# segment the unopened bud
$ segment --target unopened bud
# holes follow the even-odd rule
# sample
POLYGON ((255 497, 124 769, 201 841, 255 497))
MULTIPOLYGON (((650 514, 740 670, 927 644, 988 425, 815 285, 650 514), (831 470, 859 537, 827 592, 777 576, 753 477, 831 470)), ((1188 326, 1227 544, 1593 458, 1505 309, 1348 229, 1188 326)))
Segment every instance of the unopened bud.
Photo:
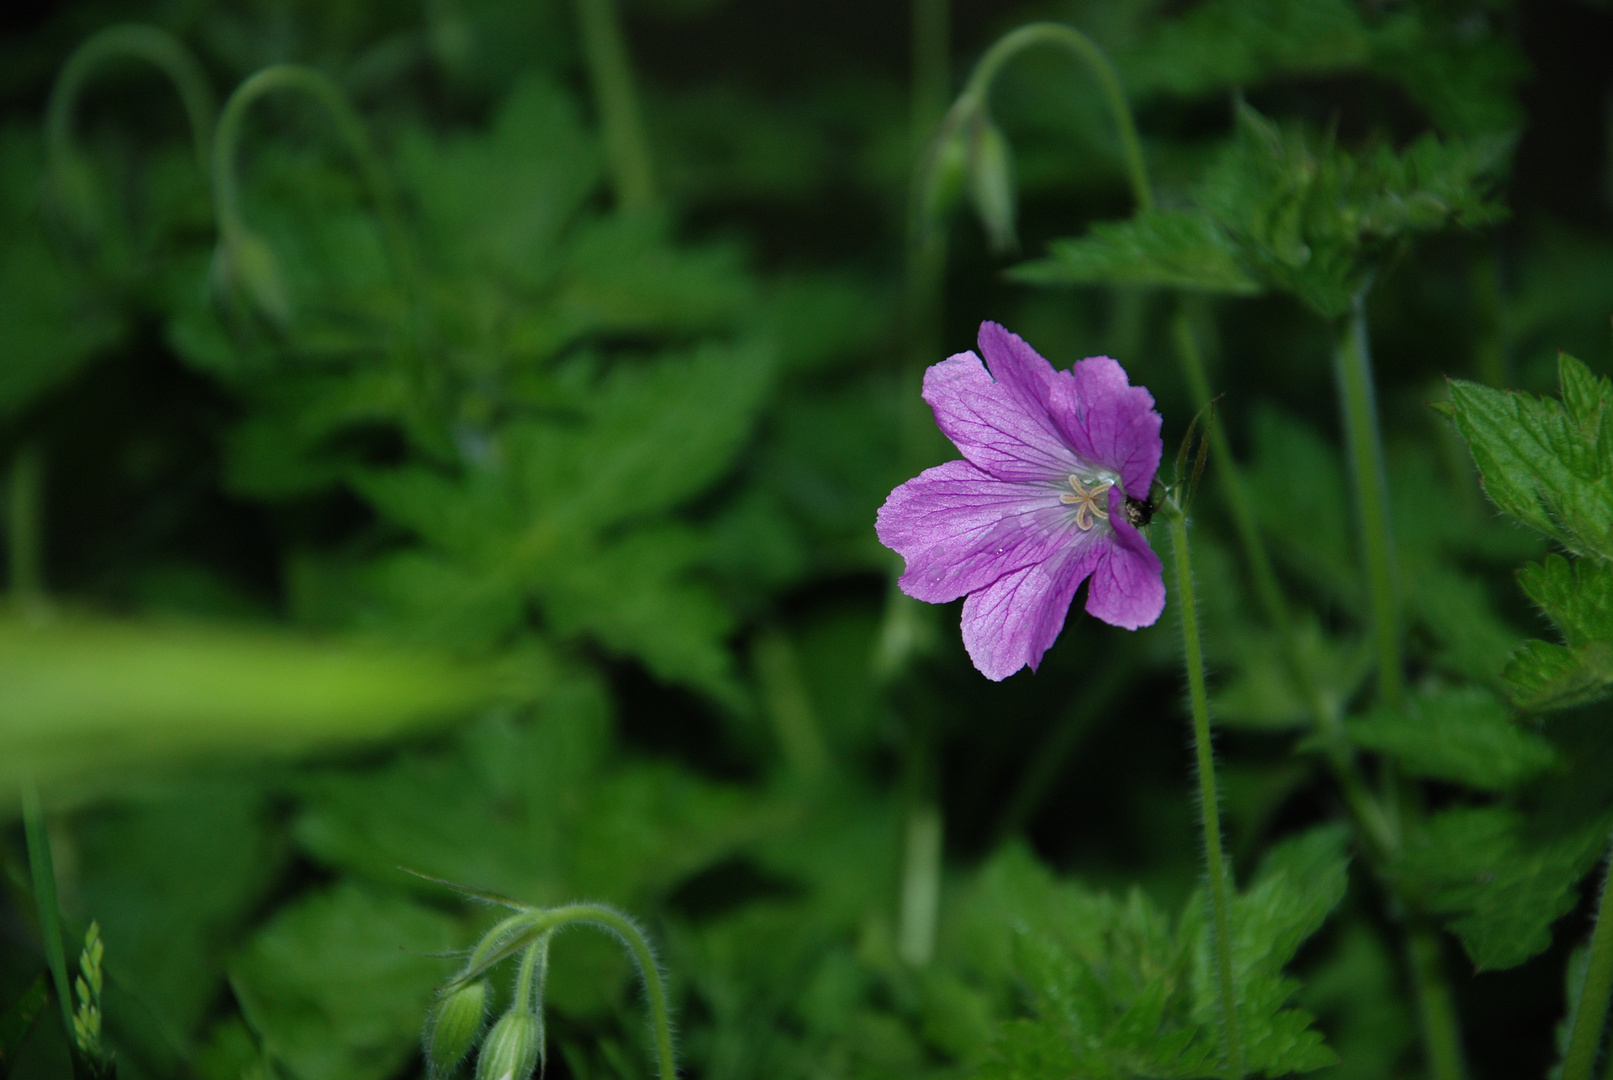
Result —
POLYGON ((292 304, 278 260, 266 240, 259 234, 243 229, 228 238, 218 251, 215 265, 227 287, 239 292, 276 326, 285 327, 292 320, 292 304))
POLYGON ((471 1049, 482 1029, 489 985, 482 980, 460 986, 441 997, 429 1021, 426 1033, 426 1054, 432 1077, 437 1078, 449 1076, 471 1049))
POLYGON ((1015 195, 1011 152, 1007 139, 987 115, 981 114, 972 126, 969 165, 969 184, 971 197, 993 249, 1000 252, 1017 248, 1015 195))
POLYGON ((543 1055, 544 1032, 541 1017, 517 1008, 504 1014, 494 1026, 482 1044, 477 1063, 476 1080, 528 1080, 537 1067, 543 1055))
POLYGON ((921 181, 923 185, 919 201, 922 229, 937 228, 956 204, 963 191, 968 174, 970 154, 968 124, 957 115, 949 114, 928 151, 928 157, 921 181))

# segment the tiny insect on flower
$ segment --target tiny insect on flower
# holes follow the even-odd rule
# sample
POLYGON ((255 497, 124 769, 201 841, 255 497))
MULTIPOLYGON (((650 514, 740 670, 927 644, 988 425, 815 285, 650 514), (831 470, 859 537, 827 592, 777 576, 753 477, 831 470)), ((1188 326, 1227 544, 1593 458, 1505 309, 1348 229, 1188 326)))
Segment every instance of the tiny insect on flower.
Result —
POLYGON ((1132 386, 1121 365, 1106 356, 1080 360, 1071 371, 1056 370, 1025 342, 996 323, 985 322, 979 332, 980 353, 963 352, 927 369, 923 391, 940 427, 965 458, 932 468, 895 489, 879 511, 876 526, 881 542, 904 557, 906 566, 898 585, 916 599, 939 604, 963 597, 962 638, 977 669, 997 681, 1028 665, 1034 671, 1062 628, 1077 587, 1088 580, 1087 612, 1125 630, 1153 624, 1164 610, 1162 564, 1140 532, 1155 510, 1147 497, 1162 455, 1161 420, 1147 389, 1132 386))

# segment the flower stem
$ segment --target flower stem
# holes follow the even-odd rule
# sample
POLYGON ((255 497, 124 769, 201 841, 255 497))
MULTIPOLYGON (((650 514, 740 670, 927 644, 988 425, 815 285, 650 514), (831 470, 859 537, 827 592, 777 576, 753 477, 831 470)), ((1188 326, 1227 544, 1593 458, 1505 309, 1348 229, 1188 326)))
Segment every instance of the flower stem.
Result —
POLYGON ((897 947, 898 954, 904 962, 915 968, 925 967, 933 956, 939 904, 943 840, 943 824, 940 810, 933 799, 921 797, 913 801, 908 809, 904 838, 904 851, 897 947))
POLYGON ((1407 931, 1405 941, 1408 963, 1413 981, 1423 1033, 1424 1050, 1431 1080, 1461 1080, 1463 1073, 1460 1032, 1454 1002, 1445 972, 1437 929, 1414 923, 1407 931))
POLYGON ((651 163, 636 90, 615 0, 575 0, 575 10, 589 76, 593 86, 605 148, 619 205, 625 210, 639 210, 653 205, 656 199, 651 163))
POLYGON ((1595 926, 1591 938, 1588 961, 1578 1003, 1569 1020, 1570 1031, 1561 1080, 1590 1080, 1599 1052, 1613 988, 1613 855, 1610 855, 1604 877, 1595 926))
POLYGON ((53 860, 47 831, 36 785, 30 778, 23 784, 22 803, 26 844, 42 944, 61 1012, 65 1035, 71 1045, 74 1040, 72 999, 67 975, 53 860))
POLYGON ((52 170, 59 175, 73 154, 72 129, 74 110, 85 83, 100 65, 119 58, 141 59, 160 69, 172 82, 179 95, 190 125, 197 162, 204 176, 208 173, 216 100, 205 73, 190 51, 173 35, 156 27, 128 24, 109 27, 91 36, 76 48, 63 65, 51 91, 46 111, 46 139, 52 170))
POLYGON ((962 95, 983 104, 996 76, 1009 59, 1025 49, 1040 45, 1054 45, 1068 50, 1084 63, 1098 81, 1120 139, 1122 156, 1135 202, 1140 210, 1152 209, 1153 201, 1140 142, 1132 115, 1115 71, 1100 48, 1086 35, 1067 25, 1049 22, 1038 22, 1021 27, 1007 34, 992 45, 977 64, 962 95))
POLYGON ((1357 293, 1340 336, 1335 361, 1368 590, 1369 611, 1378 657, 1377 683, 1379 700, 1392 708, 1401 702, 1404 690, 1400 661, 1400 641, 1385 465, 1374 394, 1363 293, 1357 293))
POLYGON ((1166 507, 1177 579, 1177 605, 1182 628, 1186 670, 1191 705, 1199 791, 1199 807, 1212 912, 1216 974, 1222 1016, 1226 1061, 1232 1076, 1241 1078, 1244 1074, 1232 956, 1230 904, 1230 886, 1223 854, 1209 712, 1185 514, 1172 503, 1166 507))

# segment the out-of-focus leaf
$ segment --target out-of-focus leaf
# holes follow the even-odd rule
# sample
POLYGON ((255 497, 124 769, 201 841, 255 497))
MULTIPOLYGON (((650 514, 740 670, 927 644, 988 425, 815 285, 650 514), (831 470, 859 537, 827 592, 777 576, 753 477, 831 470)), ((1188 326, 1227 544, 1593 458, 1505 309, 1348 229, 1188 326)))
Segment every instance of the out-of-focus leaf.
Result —
POLYGON ((248 1021, 261 1036, 266 1054, 298 1080, 385 1080, 418 1050, 421 1021, 435 988, 451 970, 451 961, 439 955, 461 943, 461 930, 447 914, 400 897, 343 883, 328 891, 311 894, 283 909, 261 930, 229 968, 233 987, 248 1021))
POLYGON ((1008 277, 1029 284, 1099 284, 1159 287, 1248 296, 1260 291, 1260 284, 1239 267, 1237 248, 1209 215, 1193 210, 1151 210, 1124 221, 1096 224, 1088 235, 1078 239, 1053 241, 1047 258, 1015 266, 1008 277))
POLYGON ((1543 712, 1566 708, 1599 700, 1613 690, 1613 643, 1597 641, 1573 648, 1535 640, 1527 642, 1506 666, 1502 674, 1512 690, 1515 704, 1528 711, 1543 712))
POLYGON ((1571 562, 1559 555, 1551 554, 1540 563, 1529 564, 1519 573, 1519 582, 1525 592, 1558 627, 1569 647, 1579 647, 1595 641, 1613 642, 1613 565, 1582 559, 1571 562))
POLYGON ((494 674, 429 654, 408 653, 367 645, 317 641, 289 633, 197 624, 147 624, 63 615, 34 619, 14 615, 0 620, 0 681, 8 688, 0 703, 0 786, 11 790, 27 775, 90 789, 112 787, 127 779, 128 771, 216 753, 282 753, 384 737, 475 707, 499 693, 494 674))
POLYGON ((1505 790, 1537 776, 1553 764, 1557 756, 1547 740, 1511 719, 1503 703, 1481 689, 1469 688, 1413 697, 1403 709, 1379 708, 1366 717, 1350 721, 1346 726, 1347 737, 1358 747, 1394 757, 1408 773, 1458 782, 1486 790, 1505 790))
POLYGON ((1504 512, 1578 554, 1613 560, 1613 389, 1606 378, 1596 379, 1580 361, 1563 354, 1558 360, 1563 397, 1561 402, 1513 391, 1500 391, 1475 383, 1452 380, 1450 409, 1459 431, 1468 442, 1487 494, 1504 512))
POLYGON ((8 1072, 17 1052, 31 1030, 34 1022, 50 998, 43 972, 13 1001, 0 1014, 0 1068, 5 1068, 8 1072))
POLYGON ((1409 837, 1391 872, 1408 895, 1422 897, 1428 909, 1446 916, 1448 928, 1459 936, 1476 966, 1482 970, 1515 967, 1549 947, 1551 924, 1574 908, 1578 898, 1577 884, 1606 849, 1605 821, 1559 834, 1536 835, 1519 811, 1498 806, 1447 810, 1434 816, 1425 827, 1409 837))

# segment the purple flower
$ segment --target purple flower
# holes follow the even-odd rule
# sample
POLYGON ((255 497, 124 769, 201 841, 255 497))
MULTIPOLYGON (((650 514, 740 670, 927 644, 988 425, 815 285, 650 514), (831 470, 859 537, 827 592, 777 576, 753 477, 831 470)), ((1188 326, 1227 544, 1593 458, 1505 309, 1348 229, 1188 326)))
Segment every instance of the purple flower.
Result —
POLYGON ((937 604, 965 596, 962 619, 963 641, 977 669, 997 682, 1027 665, 1034 671, 1061 629, 1078 585, 1090 578, 1086 610, 1101 620, 1129 630, 1153 624, 1162 612, 1165 596, 1161 563, 1135 526, 1146 522, 1152 506, 1146 500, 1162 454, 1161 419, 1146 388, 1132 387, 1121 365, 1107 357, 1083 359, 1070 371, 1058 371, 1023 341, 994 322, 980 328, 979 343, 986 365, 972 351, 958 354, 926 370, 922 392, 940 427, 967 459, 933 467, 895 489, 878 512, 876 529, 882 543, 905 557, 906 569, 898 584, 909 596, 937 604))

